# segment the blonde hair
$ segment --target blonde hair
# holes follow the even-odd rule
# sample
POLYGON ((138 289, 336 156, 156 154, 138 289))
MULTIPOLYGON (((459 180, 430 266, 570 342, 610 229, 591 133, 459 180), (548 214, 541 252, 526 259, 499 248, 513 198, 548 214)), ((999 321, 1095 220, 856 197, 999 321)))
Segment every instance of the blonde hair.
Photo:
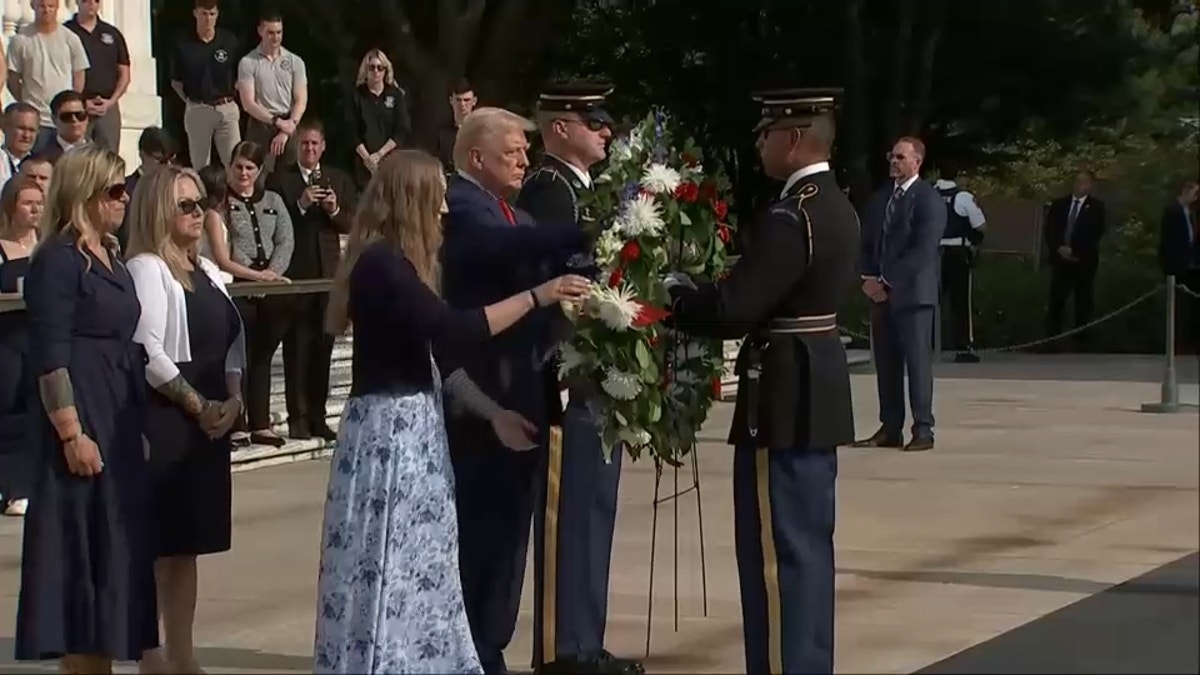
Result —
POLYGON ((171 236, 174 221, 179 215, 176 193, 176 184, 182 180, 190 180, 195 184, 201 200, 205 195, 205 189, 197 173, 191 169, 168 165, 160 165, 142 176, 131 200, 130 211, 126 226, 130 228, 128 258, 144 253, 155 255, 164 261, 174 278, 188 291, 194 288, 190 271, 195 251, 183 248, 171 236))
POLYGON ((394 68, 392 63, 383 51, 377 47, 367 52, 360 62, 357 73, 356 80, 356 85, 360 86, 366 83, 368 78, 368 67, 369 61, 374 58, 385 67, 384 76, 384 84, 398 87, 394 75, 394 68))
POLYGON ((516 131, 531 133, 537 131, 538 127, 533 121, 505 109, 494 107, 482 107, 474 110, 464 118, 458 130, 453 150, 453 159, 456 167, 463 168, 469 166, 470 151, 497 137, 516 131))
POLYGON ((424 151, 405 149, 392 152, 383 161, 364 190, 355 213, 344 260, 338 267, 326 315, 326 332, 336 335, 344 333, 350 326, 349 310, 350 276, 360 256, 371 245, 381 241, 406 258, 414 267, 420 279, 435 293, 439 292, 440 269, 438 259, 442 238, 440 209, 444 203, 446 187, 442 167, 439 161, 424 151))
POLYGON ((88 270, 92 261, 83 252, 86 241, 90 238, 97 238, 102 246, 118 257, 120 248, 116 236, 111 232, 100 233, 92 223, 98 216, 98 204, 104 193, 111 186, 124 183, 125 164, 119 155, 98 145, 90 144, 65 152, 56 163, 47 192, 45 207, 39 223, 40 242, 44 243, 68 236, 73 238, 77 249, 87 260, 88 270))

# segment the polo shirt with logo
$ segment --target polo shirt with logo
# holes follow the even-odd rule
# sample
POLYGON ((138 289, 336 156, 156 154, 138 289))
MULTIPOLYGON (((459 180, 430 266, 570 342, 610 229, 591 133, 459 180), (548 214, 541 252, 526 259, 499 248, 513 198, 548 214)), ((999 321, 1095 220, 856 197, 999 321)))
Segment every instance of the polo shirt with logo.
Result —
POLYGON ((115 92, 119 75, 119 66, 130 66, 130 57, 126 41, 122 33, 115 26, 98 19, 95 28, 90 31, 80 25, 77 16, 62 24, 79 37, 90 63, 90 68, 86 71, 83 92, 85 98, 101 97, 106 99, 110 98, 115 92))
POLYGON ((238 70, 238 81, 253 81, 256 101, 273 115, 287 115, 291 109, 296 88, 307 84, 306 66, 299 56, 282 47, 276 58, 270 59, 263 53, 260 45, 241 59, 238 70))
POLYGON ((207 42, 201 40, 193 29, 176 43, 170 59, 170 80, 181 83, 184 95, 188 101, 211 104, 222 99, 232 99, 235 95, 236 73, 236 55, 240 50, 239 42, 231 32, 217 27, 213 39, 207 42))

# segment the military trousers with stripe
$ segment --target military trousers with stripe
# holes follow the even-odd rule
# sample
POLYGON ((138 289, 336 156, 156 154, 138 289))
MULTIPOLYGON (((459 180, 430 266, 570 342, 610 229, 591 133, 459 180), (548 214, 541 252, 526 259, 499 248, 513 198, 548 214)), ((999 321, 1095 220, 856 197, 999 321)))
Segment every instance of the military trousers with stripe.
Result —
POLYGON ((534 629, 533 666, 537 667, 557 660, 592 658, 603 650, 609 589, 609 577, 621 465, 621 452, 614 451, 610 462, 605 461, 600 435, 589 411, 582 402, 572 399, 565 409, 562 427, 553 427, 540 475, 534 512, 534 629))
POLYGON ((835 573, 833 543, 835 517, 837 461, 836 451, 798 448, 758 448, 748 445, 734 448, 734 500, 735 546, 742 602, 746 671, 749 675, 814 674, 833 673, 835 573))

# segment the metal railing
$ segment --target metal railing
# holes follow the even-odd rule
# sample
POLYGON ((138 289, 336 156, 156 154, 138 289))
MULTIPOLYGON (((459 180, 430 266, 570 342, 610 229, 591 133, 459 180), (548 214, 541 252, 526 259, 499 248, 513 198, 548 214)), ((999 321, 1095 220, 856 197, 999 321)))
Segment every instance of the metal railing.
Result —
MULTIPOLYGON (((318 279, 315 280, 277 281, 267 282, 235 282, 225 286, 232 297, 250 297, 307 294, 327 292, 332 289, 333 281, 329 279, 318 279)), ((0 313, 23 310, 26 306, 23 297, 19 294, 6 294, 0 293, 0 313)))

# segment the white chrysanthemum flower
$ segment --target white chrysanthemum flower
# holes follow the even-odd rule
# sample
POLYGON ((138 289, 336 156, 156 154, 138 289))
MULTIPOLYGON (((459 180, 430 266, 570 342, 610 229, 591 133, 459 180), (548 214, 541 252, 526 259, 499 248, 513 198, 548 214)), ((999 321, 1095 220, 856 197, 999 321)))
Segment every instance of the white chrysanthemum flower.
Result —
POLYGON ((625 242, 621 236, 618 227, 613 227, 608 229, 601 233, 597 239, 594 252, 596 260, 601 266, 607 267, 615 263, 618 255, 623 247, 625 242))
POLYGON ((589 313, 597 318, 613 331, 625 331, 630 328, 640 311, 640 307, 634 300, 634 292, 624 285, 612 289, 599 284, 594 284, 586 302, 589 313))
POLYGON ((690 166, 686 165, 680 170, 681 178, 692 182, 699 183, 703 181, 706 177, 704 173, 704 168, 702 164, 697 164, 694 166, 690 166))
POLYGON ((650 195, 639 195, 626 203, 617 219, 615 226, 619 233, 631 238, 645 236, 656 236, 662 232, 665 226, 660 207, 650 195))
POLYGON ((621 428, 618 432, 618 440, 634 447, 647 445, 651 440, 651 436, 649 432, 644 429, 639 429, 626 426, 621 428))
POLYGON ((624 138, 620 138, 613 141, 609 148, 609 161, 616 163, 624 163, 629 161, 633 158, 634 148, 629 139, 624 138))
POLYGON ((641 178, 640 183, 645 190, 653 194, 672 194, 680 184, 682 179, 678 171, 662 164, 655 163, 650 165, 644 172, 641 178))
POLYGON ((561 343, 559 352, 560 360, 558 374, 560 378, 582 367, 587 360, 574 346, 569 343, 561 343))
POLYGON ((638 396, 641 390, 641 385, 637 375, 622 372, 615 369, 609 369, 600 387, 610 396, 615 399, 624 401, 633 400, 638 396))

